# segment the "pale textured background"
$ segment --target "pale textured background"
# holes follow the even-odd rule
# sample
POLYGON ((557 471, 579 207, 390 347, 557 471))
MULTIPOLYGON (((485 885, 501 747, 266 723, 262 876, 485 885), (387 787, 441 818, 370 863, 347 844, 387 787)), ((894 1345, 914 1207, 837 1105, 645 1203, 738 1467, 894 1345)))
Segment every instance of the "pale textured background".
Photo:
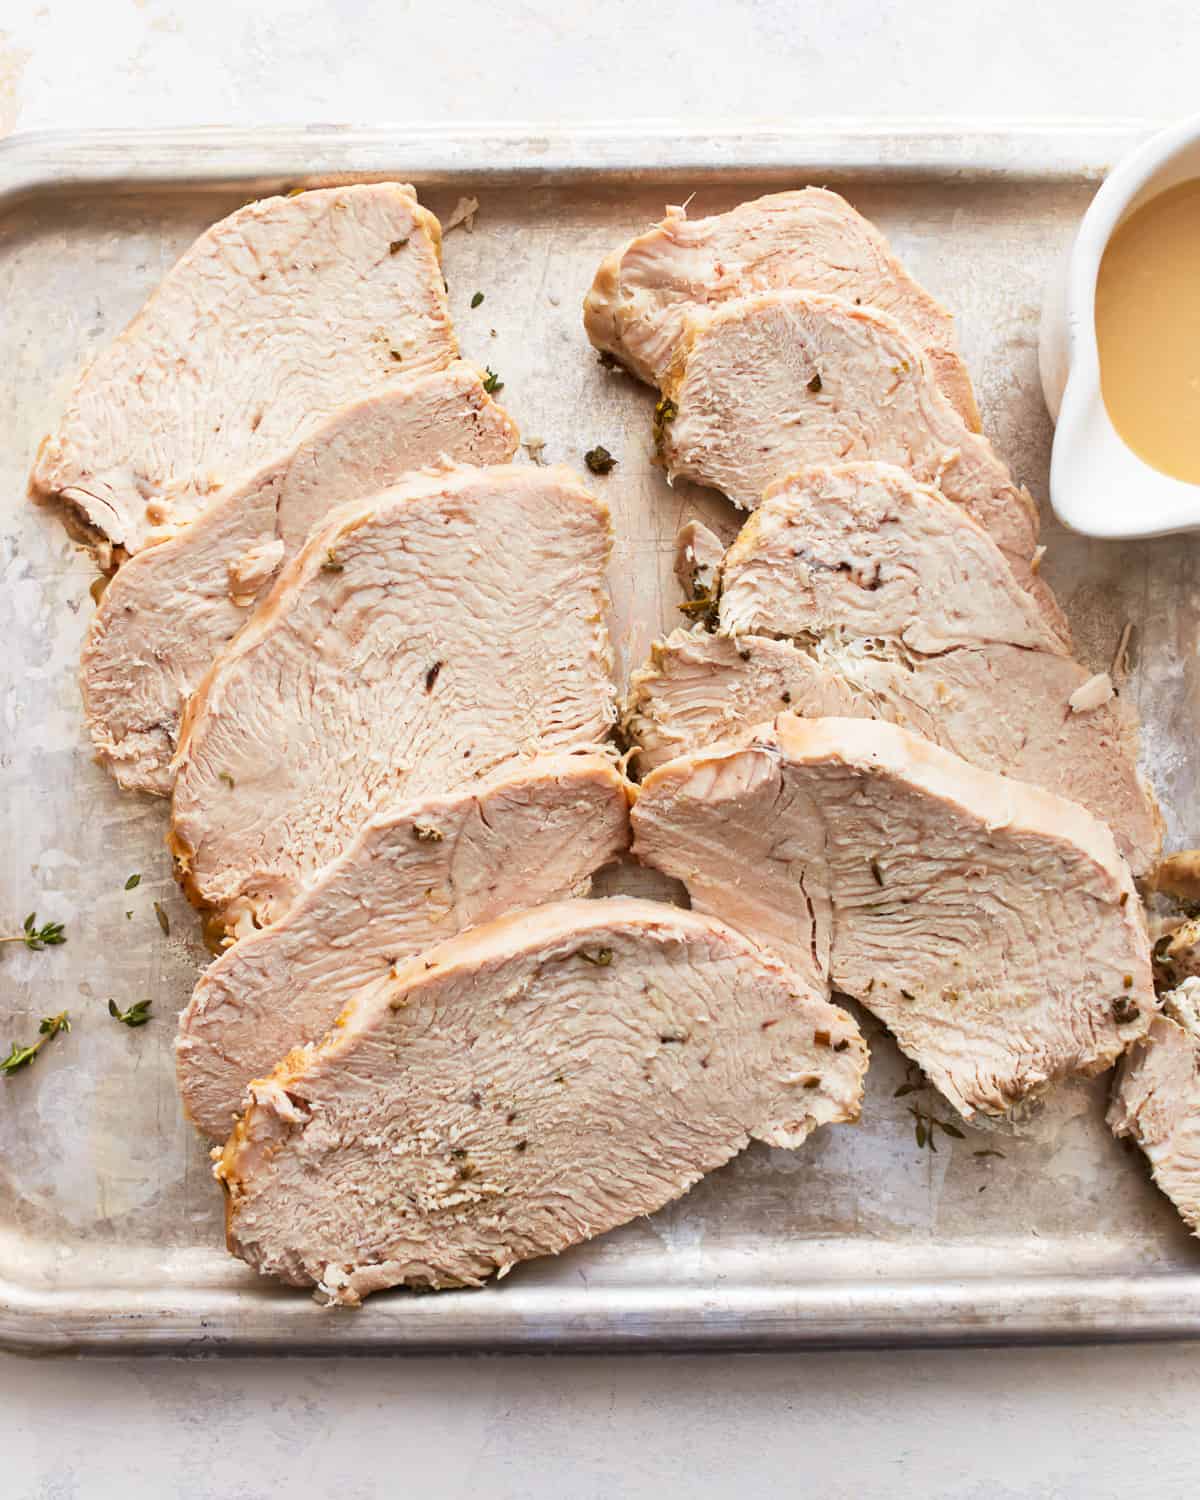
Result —
MULTIPOLYGON (((1195 1493, 1197 1347, 651 1359, 161 1363, 0 1362, 0 1494, 13 1500, 126 1497, 244 1500, 281 1494, 360 1500, 378 1495, 606 1500, 628 1497, 805 1495, 969 1500, 1014 1497, 1172 1497, 1195 1493)), ((842 114, 986 117, 1102 115, 1176 116, 1195 110, 1199 21, 1194 1, 1006 0, 809 0, 805 3, 653 0, 438 0, 256 0, 0 0, 0 135, 14 129, 264 122, 624 121, 638 117, 738 123, 842 114)))

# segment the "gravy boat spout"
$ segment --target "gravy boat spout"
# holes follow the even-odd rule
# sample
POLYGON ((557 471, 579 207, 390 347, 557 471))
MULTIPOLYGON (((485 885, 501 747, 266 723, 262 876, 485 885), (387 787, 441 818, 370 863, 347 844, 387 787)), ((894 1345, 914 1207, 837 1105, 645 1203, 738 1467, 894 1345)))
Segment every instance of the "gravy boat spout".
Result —
POLYGON ((1057 517, 1072 531, 1100 538, 1138 538, 1200 528, 1200 485, 1179 480, 1153 467, 1130 448, 1111 423, 1102 394, 1095 317, 1096 282, 1105 250, 1117 226, 1147 201, 1177 184, 1200 178, 1200 119, 1199 115, 1156 134, 1122 160, 1110 174, 1086 212, 1058 283, 1050 290, 1041 325, 1039 357, 1043 387, 1051 414, 1057 417, 1050 476, 1051 501, 1057 517))

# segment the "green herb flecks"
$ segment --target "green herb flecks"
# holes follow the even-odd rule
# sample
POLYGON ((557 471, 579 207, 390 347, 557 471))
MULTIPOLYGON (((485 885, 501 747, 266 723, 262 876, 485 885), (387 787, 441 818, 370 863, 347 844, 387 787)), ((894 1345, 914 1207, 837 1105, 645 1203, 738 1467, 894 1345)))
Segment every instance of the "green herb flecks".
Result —
POLYGON ((486 394, 494 395, 504 388, 504 383, 497 372, 489 366, 485 366, 486 377, 482 383, 486 394))
POLYGON ((604 446, 597 446, 585 452, 584 461, 589 471, 598 475, 607 475, 616 467, 618 462, 604 446))
POLYGON ((711 614, 717 607, 719 602, 716 595, 709 593, 702 593, 679 603, 678 607, 679 611, 692 618, 703 618, 711 614))
POLYGON ((911 1060, 905 1062, 906 1075, 905 1080, 893 1093, 893 1098, 901 1098, 913 1093, 923 1091, 929 1088, 928 1080, 920 1066, 911 1060))
POLYGON ((170 923, 168 915, 164 908, 159 902, 155 901, 153 907, 157 920, 161 930, 165 936, 170 936, 170 923))
POLYGON ((344 564, 339 558, 334 549, 327 549, 325 558, 321 565, 321 571, 331 573, 339 573, 344 570, 344 564))
POLYGON ((655 406, 652 432, 656 451, 661 453, 667 425, 674 421, 678 414, 677 404, 669 398, 663 397, 655 406))
POLYGON ((227 788, 231 790, 237 786, 234 777, 228 772, 223 770, 218 773, 218 778, 227 788))
POLYGON ((595 953, 591 953, 584 949, 578 950, 578 956, 591 965, 598 967, 606 967, 612 964, 613 958, 613 949, 601 946, 595 953))
POLYGON ((108 1012, 113 1019, 130 1028, 136 1028, 146 1025, 151 1018, 150 1013, 152 1001, 148 999, 136 1002, 127 1009, 123 1011, 118 1007, 114 999, 110 998, 108 1002, 108 1012))
POLYGON ((61 1032, 69 1032, 71 1028, 69 1013, 65 1011, 54 1016, 43 1018, 40 1023, 38 1041, 23 1047, 13 1041, 8 1056, 0 1060, 0 1072, 8 1076, 32 1064, 45 1044, 61 1032))
POLYGON ((940 1119, 913 1106, 909 1106, 909 1112, 914 1120, 914 1133, 917 1146, 922 1149, 926 1147, 936 1155, 937 1150, 935 1134, 939 1130, 949 1137, 959 1140, 965 1139, 965 1135, 961 1128, 951 1122, 940 1119))
POLYGON ((140 873, 134 873, 128 877, 124 885, 124 890, 129 891, 134 889, 140 884, 141 878, 140 873))
POLYGON ((485 299, 482 291, 476 291, 472 297, 470 303, 471 309, 476 309, 483 303, 485 299))
POLYGON ((390 241, 389 250, 389 255, 395 255, 409 243, 409 235, 391 242, 390 241))
POLYGON ((822 389, 822 380, 819 373, 815 373, 811 379, 807 384, 808 391, 814 394, 820 393, 822 389))
POLYGON ((21 933, 0 937, 0 943, 22 943, 32 951, 40 951, 48 947, 57 946, 66 942, 63 923, 47 922, 40 927, 36 926, 36 912, 31 912, 23 922, 21 933))

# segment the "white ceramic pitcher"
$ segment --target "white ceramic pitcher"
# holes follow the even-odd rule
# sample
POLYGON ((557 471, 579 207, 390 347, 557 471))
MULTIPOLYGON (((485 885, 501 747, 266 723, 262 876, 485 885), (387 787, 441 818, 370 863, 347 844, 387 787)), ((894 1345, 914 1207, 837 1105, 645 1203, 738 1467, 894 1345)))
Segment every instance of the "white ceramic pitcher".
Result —
POLYGON ((1042 317, 1039 345, 1040 374, 1047 404, 1057 422, 1050 475, 1051 502, 1058 518, 1073 531, 1102 538, 1135 538, 1200 528, 1200 487, 1155 470, 1128 447, 1110 422, 1102 396, 1094 312, 1095 286, 1102 257, 1115 227, 1147 200, 1180 183, 1200 177, 1200 117, 1194 117, 1152 137, 1115 166, 1089 207, 1055 284, 1049 289, 1042 317))

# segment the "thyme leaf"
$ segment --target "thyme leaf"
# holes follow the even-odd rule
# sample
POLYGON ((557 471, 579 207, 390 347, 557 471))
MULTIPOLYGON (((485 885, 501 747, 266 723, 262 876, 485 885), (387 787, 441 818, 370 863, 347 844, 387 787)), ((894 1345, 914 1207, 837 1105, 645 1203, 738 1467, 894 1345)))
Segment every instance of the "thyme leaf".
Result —
POLYGON ((618 462, 604 446, 597 446, 585 452, 584 461, 589 471, 598 475, 607 475, 616 467, 618 462))
POLYGON ((918 1147, 926 1147, 936 1154, 935 1132, 939 1130, 949 1137, 959 1140, 966 1139, 963 1130, 953 1122, 941 1119, 910 1104, 909 1111, 914 1119, 914 1129, 918 1147))
POLYGON ((599 967, 608 967, 613 962, 613 949, 606 947, 601 947, 593 954, 584 949, 578 950, 578 956, 591 965, 599 967))
POLYGON ((149 999, 136 1002, 127 1009, 123 1011, 118 1007, 114 999, 110 998, 108 1002, 108 1012, 114 1019, 130 1028, 137 1028, 147 1024, 151 1017, 149 1013, 153 1002, 149 999))
POLYGON ((480 291, 476 291, 471 299, 470 304, 471 309, 477 308, 485 301, 484 294, 480 291))
POLYGON ((504 388, 504 383, 498 374, 489 366, 485 366, 486 377, 482 383, 486 394, 494 395, 504 388))
POLYGON ((64 1011, 54 1016, 43 1018, 40 1023, 38 1040, 31 1044, 21 1047, 15 1042, 11 1043, 9 1054, 0 1060, 0 1073, 9 1076, 23 1068, 31 1065, 44 1045, 60 1032, 69 1032, 71 1028, 69 1013, 64 1011))
POLYGON ((666 426, 676 418, 678 414, 677 404, 669 398, 664 397, 655 405, 652 431, 656 450, 661 453, 665 437, 666 426))
POLYGON ((140 873, 134 873, 128 877, 124 885, 124 890, 129 891, 134 889, 140 884, 141 878, 140 873))

